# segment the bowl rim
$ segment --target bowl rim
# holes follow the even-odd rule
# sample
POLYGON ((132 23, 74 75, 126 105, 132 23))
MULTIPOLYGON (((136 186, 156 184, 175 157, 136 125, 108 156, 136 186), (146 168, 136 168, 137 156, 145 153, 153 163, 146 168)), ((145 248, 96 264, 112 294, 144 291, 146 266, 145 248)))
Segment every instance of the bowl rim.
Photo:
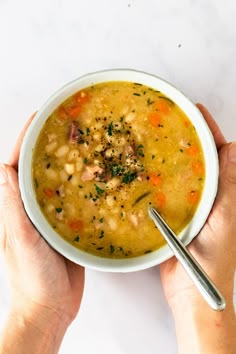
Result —
POLYGON ((36 200, 33 183, 31 165, 33 154, 34 144, 46 120, 56 107, 74 93, 93 84, 111 81, 124 81, 139 82, 150 87, 155 88, 174 100, 187 115, 189 119, 193 122, 203 149, 206 167, 206 178, 201 200, 193 218, 190 222, 179 235, 180 239, 187 245, 197 236, 206 221, 214 202, 218 187, 219 166, 218 161, 218 155, 213 136, 203 116, 197 107, 189 98, 173 85, 158 76, 141 71, 130 69, 110 69, 93 72, 83 75, 65 84, 49 97, 36 114, 25 135, 21 148, 19 162, 19 185, 24 207, 29 217, 36 228, 51 247, 64 256, 74 262, 94 270, 113 272, 127 272, 143 270, 159 264, 173 256, 173 253, 167 244, 159 249, 148 254, 131 258, 117 259, 99 257, 85 252, 76 248, 70 244, 55 232, 44 216, 36 200), (155 83, 155 85, 146 84, 146 82, 155 83), (135 80, 130 80, 126 78, 138 78, 135 80), (186 112, 190 111, 190 116, 186 112), (181 101, 183 105, 178 104, 181 101))

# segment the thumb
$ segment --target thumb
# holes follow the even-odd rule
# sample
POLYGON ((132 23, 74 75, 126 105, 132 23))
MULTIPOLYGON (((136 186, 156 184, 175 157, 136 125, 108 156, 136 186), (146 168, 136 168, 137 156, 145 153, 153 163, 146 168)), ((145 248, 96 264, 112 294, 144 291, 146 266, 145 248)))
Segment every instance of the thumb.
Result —
POLYGON ((27 243, 28 245, 33 244, 37 241, 40 236, 39 235, 31 223, 27 216, 23 206, 18 185, 18 179, 16 171, 11 167, 7 165, 0 164, 0 220, 1 228, 3 235, 0 235, 2 244, 4 248, 7 246, 11 246, 19 244, 23 246, 27 243))

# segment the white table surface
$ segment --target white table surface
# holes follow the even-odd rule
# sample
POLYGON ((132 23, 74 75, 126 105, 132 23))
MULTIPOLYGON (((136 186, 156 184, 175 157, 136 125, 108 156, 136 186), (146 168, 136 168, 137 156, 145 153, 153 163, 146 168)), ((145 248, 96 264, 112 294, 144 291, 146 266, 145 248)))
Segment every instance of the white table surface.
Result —
MULTIPOLYGON (((172 83, 189 96, 195 102, 202 101, 214 115, 228 140, 236 140, 235 102, 236 84, 236 68, 235 64, 236 52, 236 6, 234 0, 177 0, 112 0, 38 0, 0 0, 0 161, 6 162, 18 134, 30 114, 39 108, 52 93, 65 83, 85 73, 108 68, 133 68, 146 71, 157 75, 172 83)), ((112 274, 87 271, 85 291, 80 313, 66 334, 60 352, 62 354, 152 354, 156 353, 175 354, 177 349, 173 319, 165 301, 160 280, 158 267, 144 271, 128 274, 112 274)), ((9 302, 9 291, 4 271, 1 265, 0 270, 0 319, 2 324, 9 302)))

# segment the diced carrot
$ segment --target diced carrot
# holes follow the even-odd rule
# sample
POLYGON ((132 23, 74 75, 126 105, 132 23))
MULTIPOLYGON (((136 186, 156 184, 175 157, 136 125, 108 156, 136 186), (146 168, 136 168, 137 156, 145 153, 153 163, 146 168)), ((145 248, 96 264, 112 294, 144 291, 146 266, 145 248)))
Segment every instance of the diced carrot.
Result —
POLYGON ((45 193, 46 197, 51 198, 55 195, 55 193, 53 189, 49 188, 45 188, 44 191, 44 195, 45 193))
POLYGON ((197 155, 199 151, 197 147, 193 145, 194 146, 190 146, 190 147, 186 149, 186 152, 187 154, 192 156, 197 155))
POLYGON ((202 176, 204 173, 204 167, 202 162, 198 161, 196 161, 196 160, 192 162, 192 169, 194 173, 198 176, 202 176))
POLYGON ((149 177, 149 180, 152 185, 156 186, 160 185, 161 181, 162 181, 161 176, 158 175, 154 173, 151 173, 149 177))
POLYGON ((190 191, 187 195, 187 201, 191 204, 193 205, 198 203, 200 198, 200 193, 197 189, 196 191, 190 191))
POLYGON ((75 220, 71 220, 68 224, 71 229, 75 231, 81 231, 83 227, 83 222, 81 220, 77 219, 75 220))
POLYGON ((81 111, 81 106, 79 105, 75 105, 77 106, 73 106, 68 109, 68 113, 71 118, 77 118, 81 111))
POLYGON ((153 111, 155 112, 150 112, 148 116, 148 119, 151 125, 155 127, 159 127, 157 126, 160 125, 162 121, 162 119, 161 115, 157 112, 153 111))
POLYGON ((159 100, 155 103, 155 108, 157 108, 159 112, 166 114, 170 111, 170 107, 168 103, 165 101, 167 100, 161 99, 159 100))
POLYGON ((190 121, 186 120, 184 122, 185 127, 188 128, 190 125, 190 121))
POLYGON ((90 98, 87 93, 86 93, 82 91, 83 92, 79 92, 76 96, 76 99, 79 104, 80 102, 80 105, 82 105, 90 101, 90 98))
POLYGON ((158 192, 156 196, 157 207, 159 208, 163 208, 165 206, 166 202, 166 198, 164 193, 162 192, 158 192))

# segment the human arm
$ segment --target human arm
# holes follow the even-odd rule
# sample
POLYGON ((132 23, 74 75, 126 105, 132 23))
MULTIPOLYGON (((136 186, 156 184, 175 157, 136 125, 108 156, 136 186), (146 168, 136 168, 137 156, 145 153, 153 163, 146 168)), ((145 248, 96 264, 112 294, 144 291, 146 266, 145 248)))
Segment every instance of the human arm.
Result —
POLYGON ((18 185, 17 165, 23 132, 12 155, 9 165, 1 165, 0 170, 0 247, 5 264, 12 291, 10 310, 5 326, 0 338, 0 353, 9 354, 37 353, 52 354, 57 353, 66 330, 75 317, 80 307, 84 283, 84 269, 61 256, 48 245, 30 222, 24 210, 18 185))
POLYGON ((161 265, 161 273, 162 281, 167 301, 173 313, 175 321, 179 349, 179 353, 184 354, 212 354, 236 354, 236 321, 233 303, 233 293, 234 275, 236 264, 236 244, 235 240, 236 234, 236 144, 227 144, 225 139, 217 125, 206 109, 201 105, 198 106, 212 131, 218 149, 220 166, 219 188, 214 205, 206 223, 200 233, 189 246, 189 249, 223 294, 227 302, 226 310, 222 312, 216 312, 212 311, 202 298, 181 266, 174 257, 161 265))

